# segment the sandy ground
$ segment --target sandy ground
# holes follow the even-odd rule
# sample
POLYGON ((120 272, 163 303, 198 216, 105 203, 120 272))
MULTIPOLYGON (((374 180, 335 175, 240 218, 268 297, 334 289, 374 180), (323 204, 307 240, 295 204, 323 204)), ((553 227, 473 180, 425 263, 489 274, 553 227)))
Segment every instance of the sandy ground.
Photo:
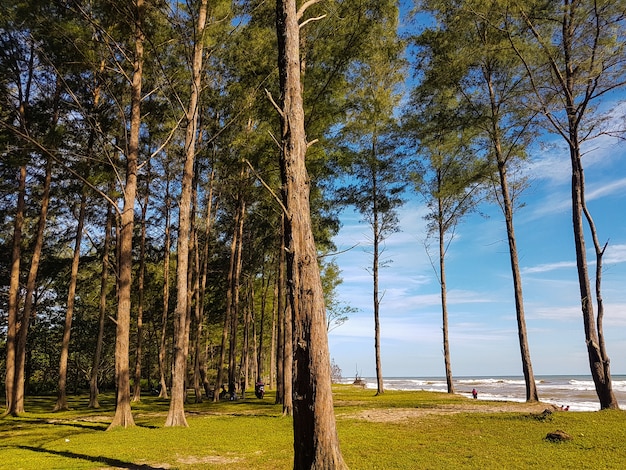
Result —
POLYGON ((359 413, 355 416, 369 421, 382 422, 388 422, 401 421, 407 419, 417 418, 428 415, 440 415, 467 412, 487 413, 508 412, 516 412, 540 414, 545 410, 549 410, 555 413, 558 409, 554 405, 543 403, 535 403, 497 402, 481 403, 469 401, 467 403, 446 405, 424 408, 401 408, 379 409, 369 409, 359 413))

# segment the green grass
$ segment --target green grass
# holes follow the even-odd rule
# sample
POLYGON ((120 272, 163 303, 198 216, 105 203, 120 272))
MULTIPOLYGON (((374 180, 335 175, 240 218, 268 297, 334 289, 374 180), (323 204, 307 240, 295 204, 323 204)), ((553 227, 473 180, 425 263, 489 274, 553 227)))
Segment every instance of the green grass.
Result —
MULTIPOLYGON (((353 469, 442 469, 455 468, 620 469, 626 467, 626 412, 618 411, 553 413, 550 419, 541 420, 528 413, 490 412, 428 413, 436 408, 467 404, 467 398, 440 393, 388 391, 377 398, 372 391, 348 386, 334 386, 338 430, 342 452, 347 464, 353 469), (544 440, 547 433, 559 429, 568 432, 574 439, 560 444, 544 440), (388 420, 370 419, 382 415, 388 420)), ((112 396, 102 396, 100 410, 86 409, 87 396, 70 397, 71 411, 52 413, 55 397, 33 397, 27 399, 25 416, 0 418, 0 468, 29 470, 68 469, 271 469, 292 469, 293 437, 291 420, 281 416, 281 407, 273 404, 274 396, 270 391, 262 401, 252 398, 236 402, 188 404, 186 409, 189 428, 167 428, 163 427, 169 402, 153 397, 144 397, 141 403, 132 405, 137 427, 105 431, 114 413, 112 396)), ((472 401, 475 406, 493 406, 490 402, 472 401)))

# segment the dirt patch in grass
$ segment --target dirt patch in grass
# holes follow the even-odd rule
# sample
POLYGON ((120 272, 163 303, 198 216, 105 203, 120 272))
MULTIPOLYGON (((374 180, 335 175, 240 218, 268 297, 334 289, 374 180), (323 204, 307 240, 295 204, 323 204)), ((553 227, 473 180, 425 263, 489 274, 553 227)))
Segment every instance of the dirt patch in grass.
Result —
POLYGON ((499 402, 491 402, 485 403, 469 402, 460 404, 444 404, 432 407, 416 408, 394 408, 372 409, 365 410, 360 412, 355 415, 357 418, 375 422, 394 422, 417 418, 429 415, 442 415, 460 413, 487 413, 510 412, 532 413, 541 414, 545 409, 555 412, 559 409, 553 405, 539 402, 535 403, 499 402))

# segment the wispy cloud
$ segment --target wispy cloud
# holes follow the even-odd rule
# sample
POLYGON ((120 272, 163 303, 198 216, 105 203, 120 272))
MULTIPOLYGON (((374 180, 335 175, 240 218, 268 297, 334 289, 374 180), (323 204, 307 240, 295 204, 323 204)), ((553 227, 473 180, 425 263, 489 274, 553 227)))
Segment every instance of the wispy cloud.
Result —
POLYGON ((620 244, 612 245, 608 244, 604 257, 604 262, 607 264, 614 264, 626 262, 626 244, 620 244))
POLYGON ((522 274, 543 273, 561 269, 567 269, 571 268, 576 267, 576 263, 568 261, 563 261, 561 262, 547 263, 529 267, 522 268, 522 274))

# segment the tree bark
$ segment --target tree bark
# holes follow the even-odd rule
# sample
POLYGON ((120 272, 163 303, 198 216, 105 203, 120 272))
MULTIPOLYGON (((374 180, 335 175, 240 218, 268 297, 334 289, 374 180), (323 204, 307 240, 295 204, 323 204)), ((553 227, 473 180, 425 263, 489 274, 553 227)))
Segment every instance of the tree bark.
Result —
POLYGON ((24 220, 25 200, 25 191, 27 171, 26 166, 22 165, 19 170, 17 194, 17 202, 14 226, 9 287, 8 298, 7 333, 6 350, 6 363, 5 386, 6 409, 4 414, 14 414, 15 388, 15 365, 17 334, 17 319, 19 300, 20 276, 20 266, 22 234, 24 220))
MULTIPOLYGON (((372 197, 373 207, 372 211, 373 221, 372 227, 373 235, 373 262, 372 266, 373 282, 373 301, 374 313, 375 361, 377 381, 377 391, 376 395, 380 395, 384 393, 384 386, 382 369, 380 331, 380 309, 379 286, 379 272, 380 240, 379 212, 377 188, 377 182, 376 171, 373 169, 371 178, 372 190, 372 197)), ((375 144, 374 142, 372 152, 375 156, 375 144)))
POLYGON ((445 232, 444 211, 441 198, 439 196, 438 201, 438 226, 439 232, 438 236, 439 240, 439 259, 440 289, 442 313, 442 329, 443 333, 444 363, 446 376, 447 390, 450 394, 455 393, 453 379, 451 361, 451 354, 449 342, 449 327, 447 301, 447 288, 445 266, 445 232))
POLYGON ((309 181, 305 163, 307 144, 304 125, 304 113, 300 79, 299 26, 295 0, 277 0, 277 14, 278 58, 281 92, 283 103, 281 112, 282 122, 282 150, 280 159, 283 203, 286 210, 286 234, 288 297, 293 316, 294 352, 293 396, 294 408, 293 422, 294 436, 294 469, 339 469, 346 468, 339 446, 334 416, 324 299, 315 243, 312 232, 309 198, 309 181))
POLYGON ((132 248, 134 221, 134 210, 137 188, 137 178, 139 151, 139 143, 141 120, 141 103, 144 43, 143 24, 144 0, 135 0, 136 13, 134 29, 135 39, 135 50, 131 90, 130 133, 129 131, 128 153, 126 159, 126 180, 124 190, 124 203, 120 219, 121 227, 119 234, 118 293, 118 305, 116 323, 115 365, 117 390, 115 415, 108 429, 113 429, 117 427, 130 427, 135 425, 131 410, 129 352, 131 300, 132 276, 132 248))
POLYGON ((204 30, 206 25, 208 0, 202 0, 199 6, 192 62, 192 79, 190 99, 187 111, 187 125, 185 139, 185 159, 179 208, 179 223, 177 277, 177 302, 174 321, 174 357, 172 369, 172 385, 170 406, 165 426, 188 426, 184 413, 186 358, 186 349, 188 349, 188 319, 189 313, 188 298, 189 282, 188 277, 190 230, 191 226, 191 203, 198 122, 200 93, 202 80, 201 78, 204 30))
POLYGON ((146 174, 145 192, 143 196, 143 202, 141 206, 141 227, 138 282, 138 302, 137 313, 136 336, 135 365, 133 395, 132 402, 137 402, 141 401, 141 385, 142 365, 143 343, 143 323, 145 272, 146 261, 145 263, 147 220, 147 213, 149 201, 151 177, 150 162, 148 162, 148 168, 146 174))
POLYGON ((73 318, 77 281, 80 258, 80 252, 85 215, 86 205, 86 192, 87 188, 83 187, 81 195, 77 229, 76 230, 74 253, 71 268, 65 321, 62 341, 59 367, 58 396, 56 403, 53 411, 68 410, 66 389, 67 379, 67 367, 69 352, 71 328, 73 318))
POLYGON ((113 216, 113 211, 111 205, 107 204, 107 214, 105 228, 105 236, 102 257, 102 268, 100 280, 100 292, 98 334, 96 342, 96 347, 93 359, 90 380, 90 391, 89 408, 99 408, 98 395, 99 395, 98 384, 98 379, 100 363, 102 353, 105 321, 108 286, 109 256, 109 252, 111 241, 111 236, 113 216))
POLYGON ((169 309, 169 282, 171 237, 170 210, 170 206, 169 177, 166 184, 165 207, 164 206, 165 215, 164 253, 163 268, 164 277, 163 292, 163 303, 161 325, 159 352, 158 358, 159 364, 160 383, 159 398, 168 398, 166 375, 166 357, 167 335, 167 325, 169 309))
POLYGON ((539 400, 537 388, 532 367, 525 317, 521 276, 519 264, 513 220, 513 205, 509 191, 505 162, 498 144, 496 154, 497 155, 499 176, 502 196, 509 248, 509 253, 513 279, 518 335, 524 377, 526 390, 526 402, 535 402, 539 400))

